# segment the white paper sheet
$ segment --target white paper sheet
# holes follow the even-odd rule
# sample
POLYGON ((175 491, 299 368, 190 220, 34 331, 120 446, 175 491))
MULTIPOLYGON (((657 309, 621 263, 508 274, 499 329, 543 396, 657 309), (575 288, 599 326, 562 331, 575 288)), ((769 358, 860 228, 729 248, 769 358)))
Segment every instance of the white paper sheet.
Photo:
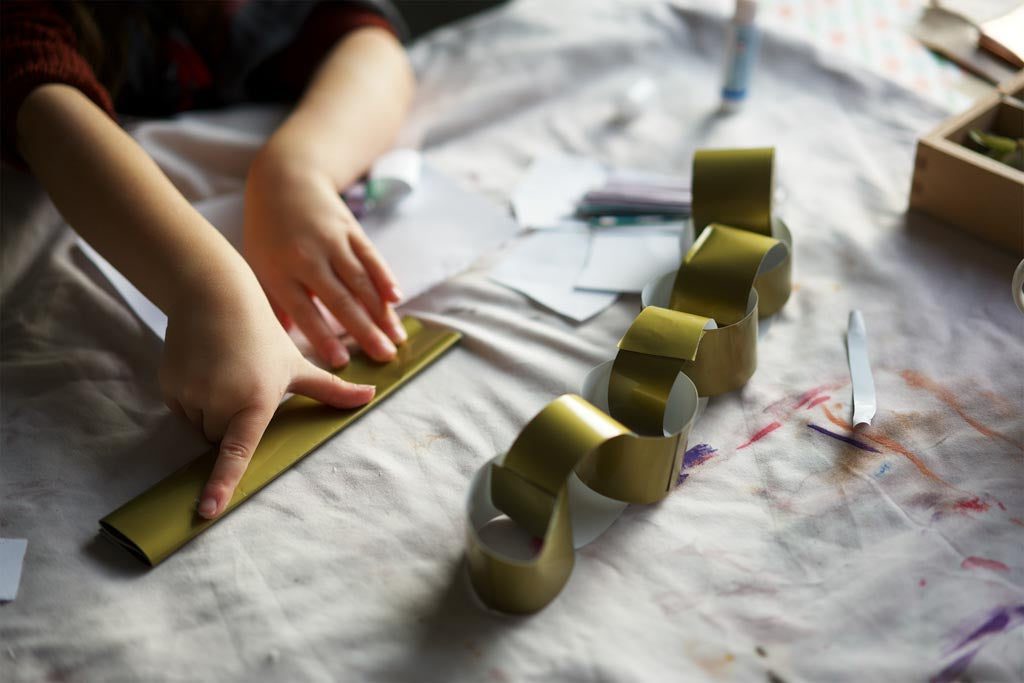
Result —
POLYGON ((660 226, 595 229, 591 239, 588 258, 574 285, 579 289, 626 293, 639 293, 648 282, 665 271, 678 268, 681 256, 679 231, 683 224, 668 224, 660 226), (674 227, 675 233, 669 230, 674 227))
POLYGON ((575 281, 585 262, 590 242, 590 233, 586 229, 573 231, 542 231, 531 234, 513 246, 490 274, 492 280, 518 291, 550 309, 577 322, 582 322, 608 307, 616 300, 617 295, 613 293, 585 291, 573 288, 575 281))
POLYGON ((590 158, 566 155, 552 155, 536 159, 514 191, 511 200, 516 219, 523 228, 550 229, 583 224, 572 219, 578 199, 587 191, 604 183, 608 173, 602 164, 590 158))
MULTIPOLYGON (((480 195, 461 188, 457 183, 429 165, 424 163, 419 189, 390 210, 375 212, 363 218, 362 225, 396 275, 406 299, 411 299, 467 268, 482 254, 500 245, 519 231, 518 227, 505 212, 480 195)), ((99 269, 131 308, 158 337, 165 338, 167 317, 107 261, 80 238, 79 247, 99 269)), ((244 192, 230 194, 197 202, 195 206, 237 249, 241 248, 243 218, 244 192)))
POLYGON ((14 601, 17 595, 23 566, 23 562, 27 547, 27 539, 12 539, 0 538, 0 602, 14 601))

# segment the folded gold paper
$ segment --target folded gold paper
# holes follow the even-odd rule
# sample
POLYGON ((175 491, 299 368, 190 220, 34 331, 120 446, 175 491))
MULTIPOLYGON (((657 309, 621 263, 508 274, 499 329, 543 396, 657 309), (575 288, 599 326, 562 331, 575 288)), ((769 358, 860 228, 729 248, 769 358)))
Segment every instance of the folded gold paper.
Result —
MULTIPOLYGON (((341 410, 326 406, 306 397, 294 396, 280 406, 264 434, 236 491, 220 519, 335 434, 361 417, 456 343, 462 337, 458 332, 425 326, 415 318, 405 317, 403 323, 409 339, 399 347, 397 358, 387 363, 376 363, 361 353, 355 353, 347 367, 337 373, 342 379, 356 383, 376 385, 376 393, 370 403, 355 409, 341 410)), ((160 562, 217 521, 200 518, 195 512, 197 500, 213 466, 217 450, 211 450, 183 467, 135 498, 100 520, 101 532, 123 546, 148 565, 153 566, 160 562)))
POLYGON ((567 394, 550 403, 525 427, 506 455, 486 464, 472 481, 468 504, 467 563, 473 588, 486 606, 508 613, 533 613, 550 603, 569 579, 576 551, 613 523, 627 503, 654 503, 667 496, 678 477, 689 431, 707 397, 739 389, 756 370, 758 317, 774 314, 785 304, 791 289, 791 236, 786 224, 772 215, 773 149, 746 150, 702 150, 695 155, 693 173, 693 217, 699 234, 677 270, 650 282, 642 296, 644 307, 620 342, 616 358, 593 369, 584 381, 583 397, 567 394), (543 542, 539 551, 527 560, 504 553, 484 540, 480 532, 503 515, 543 542))

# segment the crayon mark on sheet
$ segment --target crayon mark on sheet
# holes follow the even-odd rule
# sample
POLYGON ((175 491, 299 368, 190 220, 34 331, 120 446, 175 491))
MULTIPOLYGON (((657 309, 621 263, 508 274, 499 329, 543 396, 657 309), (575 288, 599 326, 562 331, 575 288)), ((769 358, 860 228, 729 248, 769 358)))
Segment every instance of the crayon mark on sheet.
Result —
POLYGON ((911 370, 905 370, 900 373, 902 377, 909 386, 925 390, 934 395, 951 408, 968 424, 980 433, 990 438, 1000 439, 1019 449, 1024 450, 1024 445, 1010 437, 986 425, 968 414, 962 405, 956 393, 919 373, 911 370))
POLYGON ((978 568, 1001 572, 1006 572, 1010 569, 1007 565, 1000 561, 976 556, 971 556, 964 559, 961 565, 961 569, 973 569, 978 568))
POLYGON ((832 438, 848 444, 862 450, 874 453, 881 453, 881 451, 865 443, 854 438, 841 435, 814 424, 808 424, 807 427, 832 438))
MULTIPOLYGON (((892 451, 901 455, 912 463, 922 475, 946 486, 951 486, 930 469, 919 456, 892 439, 879 434, 872 428, 866 428, 858 432, 865 438, 892 451)), ((833 424, 850 432, 854 431, 851 424, 839 418, 825 406, 821 406, 826 418, 833 424)))
POLYGON ((782 426, 782 423, 778 421, 774 421, 769 424, 752 435, 748 441, 738 446, 736 450, 741 450, 746 448, 765 437, 782 426))

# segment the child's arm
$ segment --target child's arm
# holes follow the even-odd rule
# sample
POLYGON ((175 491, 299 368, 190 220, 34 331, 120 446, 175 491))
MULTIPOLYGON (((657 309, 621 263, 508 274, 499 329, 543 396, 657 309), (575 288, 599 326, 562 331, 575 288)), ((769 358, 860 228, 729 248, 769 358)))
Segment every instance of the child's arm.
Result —
POLYGON ((196 424, 212 441, 221 440, 218 459, 200 500, 199 514, 212 518, 219 514, 229 500, 283 394, 292 390, 340 408, 364 404, 373 396, 373 387, 349 384, 307 362, 278 323, 251 269, 225 239, 182 197, 143 150, 102 111, 76 88, 51 83, 37 88, 25 100, 17 114, 17 146, 65 219, 166 314, 169 320, 159 379, 167 405, 196 424))
POLYGON ((271 138, 252 165, 247 185, 244 253, 272 302, 301 328, 321 358, 335 366, 346 363, 348 355, 310 299, 310 293, 317 295, 371 357, 386 361, 395 355, 395 344, 404 340, 404 331, 392 307, 401 298, 394 277, 338 194, 364 173, 374 159, 392 144, 413 95, 414 79, 402 46, 389 32, 378 28, 362 28, 347 35, 334 47, 319 68, 296 109, 271 138))

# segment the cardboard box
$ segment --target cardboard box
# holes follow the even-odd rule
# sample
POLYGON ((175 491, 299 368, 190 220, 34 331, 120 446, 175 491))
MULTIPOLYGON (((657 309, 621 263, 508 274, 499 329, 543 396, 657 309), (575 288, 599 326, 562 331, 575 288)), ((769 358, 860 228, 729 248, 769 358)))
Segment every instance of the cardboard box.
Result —
POLYGON ((1024 172, 988 157, 965 146, 970 129, 978 129, 1018 139, 1024 138, 1024 71, 980 100, 966 112, 948 119, 918 142, 909 208, 921 211, 957 226, 1020 257, 1024 257, 1024 172))

